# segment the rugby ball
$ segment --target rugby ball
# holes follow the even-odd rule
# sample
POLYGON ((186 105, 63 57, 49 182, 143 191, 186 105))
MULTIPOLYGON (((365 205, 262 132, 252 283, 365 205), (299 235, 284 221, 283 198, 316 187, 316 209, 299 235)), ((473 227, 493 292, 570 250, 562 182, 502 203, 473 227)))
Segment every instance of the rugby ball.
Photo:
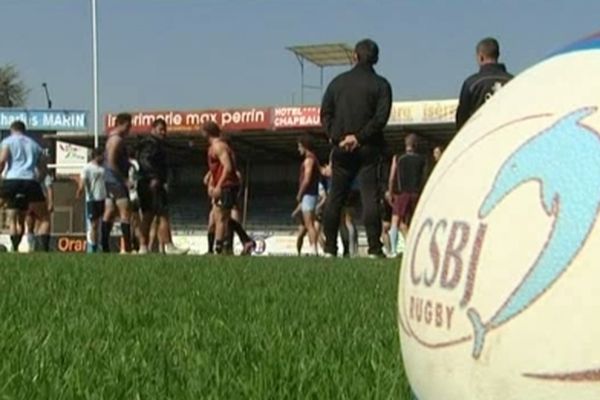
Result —
POLYGON ((405 368, 415 396, 420 400, 600 400, 600 227, 598 215, 600 208, 600 33, 563 48, 518 76, 495 94, 472 118, 455 138, 436 167, 423 193, 412 224, 401 272, 398 299, 398 322, 405 368))

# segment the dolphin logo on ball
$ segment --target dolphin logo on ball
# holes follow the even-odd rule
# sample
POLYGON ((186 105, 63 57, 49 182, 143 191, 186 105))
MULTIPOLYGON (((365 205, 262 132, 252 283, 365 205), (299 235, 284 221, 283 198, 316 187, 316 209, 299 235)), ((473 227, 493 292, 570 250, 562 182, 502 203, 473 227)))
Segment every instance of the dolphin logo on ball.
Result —
POLYGON ((483 350, 487 334, 526 310, 555 283, 568 268, 583 246, 595 223, 600 204, 600 134, 582 124, 582 120, 597 112, 597 107, 584 107, 568 114, 552 126, 538 134, 521 146, 504 162, 479 210, 480 219, 488 218, 504 199, 523 184, 534 182, 539 183, 541 205, 549 217, 553 217, 554 221, 546 244, 525 276, 504 303, 486 323, 474 307, 466 311, 474 330, 473 358, 479 358, 483 350))

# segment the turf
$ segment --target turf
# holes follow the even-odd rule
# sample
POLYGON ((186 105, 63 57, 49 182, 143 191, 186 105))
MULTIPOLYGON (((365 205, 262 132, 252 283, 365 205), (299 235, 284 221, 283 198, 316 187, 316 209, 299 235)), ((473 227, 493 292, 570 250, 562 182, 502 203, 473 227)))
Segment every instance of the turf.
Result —
POLYGON ((4 254, 0 259, 1 320, 0 325, 0 396, 4 399, 401 399, 408 399, 401 361, 395 313, 398 264, 390 261, 260 258, 75 256, 55 255, 19 256, 4 254))

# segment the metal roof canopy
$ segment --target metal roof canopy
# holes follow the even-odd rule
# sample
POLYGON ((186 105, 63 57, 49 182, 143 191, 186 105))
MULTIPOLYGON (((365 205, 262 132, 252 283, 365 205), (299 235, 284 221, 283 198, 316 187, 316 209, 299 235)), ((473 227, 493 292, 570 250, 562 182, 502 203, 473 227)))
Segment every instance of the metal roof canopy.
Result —
POLYGON ((294 53, 297 58, 300 65, 301 79, 301 104, 304 104, 304 93, 305 89, 310 89, 319 90, 323 93, 324 68, 329 67, 343 66, 352 64, 353 48, 347 44, 343 43, 330 43, 328 44, 302 45, 287 47, 286 49, 294 53), (320 69, 320 82, 319 86, 305 84, 305 64, 306 60, 320 69))

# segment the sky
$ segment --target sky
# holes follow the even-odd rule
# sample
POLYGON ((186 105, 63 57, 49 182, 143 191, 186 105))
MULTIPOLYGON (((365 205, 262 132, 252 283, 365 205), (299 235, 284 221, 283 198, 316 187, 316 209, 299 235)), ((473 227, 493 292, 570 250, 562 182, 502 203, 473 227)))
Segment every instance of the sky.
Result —
MULTIPOLYGON (((284 48, 289 45, 334 42, 353 43, 367 36, 377 41, 382 49, 377 70, 391 81, 395 100, 443 99, 456 97, 464 78, 475 71, 474 47, 478 40, 487 36, 497 37, 501 41, 502 59, 513 73, 521 72, 561 46, 600 30, 600 0, 263 0, 98 0, 99 26, 100 110, 104 112, 126 110, 190 110, 298 104, 300 100, 300 74, 297 59, 284 48)), ((47 82, 55 108, 92 110, 91 11, 89 0, 0 0, 0 64, 17 64, 30 91, 29 108, 44 108, 46 103, 41 84, 47 82)), ((305 96, 307 104, 319 104, 320 91, 308 91, 305 96)), ((307 67, 307 83, 318 82, 318 69, 307 67)), ((344 69, 326 70, 326 82, 344 69)))

